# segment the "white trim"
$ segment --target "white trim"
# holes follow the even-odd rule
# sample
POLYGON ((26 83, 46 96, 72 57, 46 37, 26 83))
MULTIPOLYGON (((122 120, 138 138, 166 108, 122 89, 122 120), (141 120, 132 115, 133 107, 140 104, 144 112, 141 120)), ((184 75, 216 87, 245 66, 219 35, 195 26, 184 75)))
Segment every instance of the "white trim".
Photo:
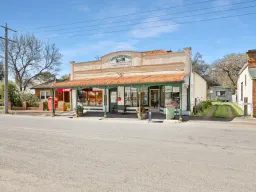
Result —
POLYGON ((45 100, 49 99, 47 98, 47 94, 45 93, 49 92, 49 97, 51 97, 51 93, 50 90, 41 90, 40 93, 40 100, 45 100), (43 94, 44 92, 44 97, 46 98, 42 99, 41 98, 41 96, 43 96, 42 92, 43 94))

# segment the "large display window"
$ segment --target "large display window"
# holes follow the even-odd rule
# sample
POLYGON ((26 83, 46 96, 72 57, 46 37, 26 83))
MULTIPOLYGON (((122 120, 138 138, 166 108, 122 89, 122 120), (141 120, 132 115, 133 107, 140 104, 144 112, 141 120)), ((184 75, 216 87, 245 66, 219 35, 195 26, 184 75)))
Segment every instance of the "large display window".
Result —
POLYGON ((87 89, 79 90, 78 93, 78 102, 79 102, 84 106, 103 106, 103 91, 99 89, 95 89, 91 88, 93 89, 87 89))
MULTIPOLYGON (((125 87, 125 105, 129 106, 136 107, 139 105, 138 94, 138 89, 133 87, 125 87)), ((148 88, 141 88, 141 105, 143 106, 147 106, 148 104, 148 88)))

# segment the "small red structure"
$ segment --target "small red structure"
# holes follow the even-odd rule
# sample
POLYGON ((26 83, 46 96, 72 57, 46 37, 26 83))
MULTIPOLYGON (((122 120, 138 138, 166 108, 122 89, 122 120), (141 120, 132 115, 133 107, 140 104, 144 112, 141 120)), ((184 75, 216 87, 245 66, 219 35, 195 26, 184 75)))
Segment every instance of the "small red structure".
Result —
MULTIPOLYGON (((52 111, 52 97, 49 97, 48 100, 48 111, 52 111)), ((55 97, 54 100, 54 108, 56 108, 58 104, 58 98, 55 97)))

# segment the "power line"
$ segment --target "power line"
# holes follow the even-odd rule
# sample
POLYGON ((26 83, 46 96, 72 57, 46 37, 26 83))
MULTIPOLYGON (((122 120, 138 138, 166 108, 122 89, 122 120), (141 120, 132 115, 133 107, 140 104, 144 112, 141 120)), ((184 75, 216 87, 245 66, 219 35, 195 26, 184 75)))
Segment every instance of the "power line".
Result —
MULTIPOLYGON (((207 10, 211 9, 227 7, 228 6, 232 6, 246 3, 255 2, 256 0, 249 0, 251 1, 247 1, 236 3, 225 5, 217 6, 213 7, 205 8, 202 10, 207 10)), ((160 15, 152 17, 148 17, 136 19, 121 21, 114 22, 110 22, 110 24, 116 23, 120 23, 133 21, 137 21, 143 19, 148 19, 161 17, 170 15, 170 14, 163 14, 164 15, 160 15)), ((65 29, 60 29, 45 31, 36 32, 37 34, 42 33, 52 32, 65 31, 71 30, 74 28, 63 28, 65 29)), ((75 28, 77 29, 81 29, 90 27, 99 26, 99 24, 95 24, 93 25, 78 27, 75 28)), ((188 12, 195 12, 200 11, 203 9, 202 8, 198 9, 191 10, 188 12)), ((174 13, 171 14, 172 15, 181 14, 185 12, 183 10, 182 12, 178 12, 174 13)), ((245 8, 250 8, 248 7, 242 7, 245 8)), ((179 18, 184 18, 182 17, 176 17, 179 18)), ((170 18, 173 19, 177 19, 175 18, 170 18)), ((59 33, 62 34, 66 34, 64 33, 59 33)), ((209 14, 211 13, 207 13, 205 14, 209 14)), ((237 9, 232 9, 235 10, 237 9)), ((107 27, 110 28, 112 27, 107 27)), ((214 13, 213 11, 212 13, 214 13)))
POLYGON ((158 9, 150 10, 142 12, 138 12, 127 14, 120 15, 116 16, 100 18, 99 19, 87 20, 79 22, 68 23, 56 25, 46 26, 41 27, 32 29, 28 29, 25 31, 34 30, 48 28, 56 27, 61 26, 69 25, 73 25, 81 23, 96 21, 104 20, 109 19, 117 18, 120 17, 131 16, 145 13, 149 13, 157 11, 171 9, 180 7, 184 7, 194 5, 210 2, 214 1, 212 0, 207 0, 203 1, 187 4, 180 6, 181 5, 177 6, 172 6, 158 9))
MULTIPOLYGON (((169 18, 153 21, 144 22, 140 23, 136 23, 130 24, 120 25, 108 27, 100 28, 96 28, 85 30, 73 31, 73 33, 77 33, 81 32, 97 30, 104 29, 114 28, 121 27, 137 25, 142 24, 153 23, 163 21, 167 21, 175 19, 185 18, 189 18, 195 16, 199 16, 211 14, 216 13, 220 13, 232 11, 236 10, 245 9, 249 8, 256 7, 256 5, 252 5, 254 6, 249 6, 240 8, 236 8, 220 11, 209 12, 207 13, 197 14, 186 16, 177 17, 169 18)), ((58 35, 67 34, 71 32, 64 32, 62 33, 58 33, 58 35)))
MULTIPOLYGON (((145 27, 133 29, 131 30, 136 30, 147 29, 159 27, 169 26, 173 26, 187 24, 201 22, 207 21, 211 21, 220 19, 235 18, 233 17, 245 16, 252 15, 256 14, 256 13, 246 13, 248 14, 243 14, 230 16, 220 17, 208 19, 205 19, 193 21, 180 23, 172 24, 161 25, 148 27, 145 27)), ((125 30, 112 31, 106 32, 95 33, 87 34, 75 35, 67 36, 59 38, 58 37, 46 38, 44 39, 63 39, 68 38, 79 37, 89 35, 103 34, 114 33, 127 31, 127 29, 125 30)))

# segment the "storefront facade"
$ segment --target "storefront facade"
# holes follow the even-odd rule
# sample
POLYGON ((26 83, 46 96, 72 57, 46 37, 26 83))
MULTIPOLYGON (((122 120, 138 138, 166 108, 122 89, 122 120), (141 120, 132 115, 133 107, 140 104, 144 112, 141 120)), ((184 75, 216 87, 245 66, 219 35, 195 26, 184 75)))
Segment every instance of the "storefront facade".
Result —
POLYGON ((147 109, 151 109, 151 111, 156 112, 165 113, 165 105, 176 105, 180 114, 189 114, 193 104, 193 90, 190 85, 192 77, 190 60, 191 52, 191 48, 185 48, 180 52, 174 52, 162 50, 156 50, 143 52, 127 51, 121 51, 112 53, 102 56, 100 60, 85 62, 70 62, 71 72, 69 81, 54 83, 53 89, 68 88, 72 89, 72 103, 74 110, 77 105, 82 105, 86 111, 117 112, 135 113, 137 108, 142 106, 147 109))

